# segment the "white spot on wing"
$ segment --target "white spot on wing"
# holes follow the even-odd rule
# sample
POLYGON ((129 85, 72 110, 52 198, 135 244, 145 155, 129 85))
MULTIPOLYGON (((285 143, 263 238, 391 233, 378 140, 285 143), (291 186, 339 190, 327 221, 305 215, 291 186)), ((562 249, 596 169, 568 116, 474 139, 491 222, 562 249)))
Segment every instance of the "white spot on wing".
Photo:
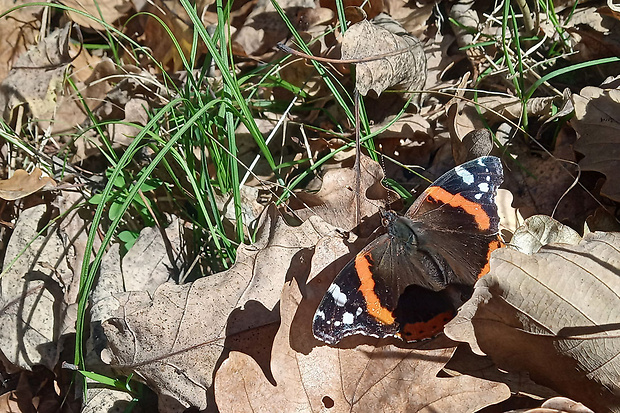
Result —
POLYGON ((491 177, 489 176, 487 176, 486 179, 487 181, 491 181, 491 177))
POLYGON ((474 198, 478 200, 480 200, 483 196, 483 194, 482 193, 478 193, 474 195, 474 198))
POLYGON ((478 160, 478 164, 481 166, 485 166, 483 159, 484 158, 479 158, 478 160))
POLYGON ((465 168, 459 166, 455 168, 455 170, 456 174, 460 177, 465 184, 470 185, 474 183, 474 175, 465 169, 465 168))
POLYGON ((485 182, 478 184, 478 186, 479 190, 483 192, 488 192, 489 190, 489 184, 485 182))
POLYGON ((337 320, 335 321, 334 322, 334 326, 339 327, 341 324, 341 322, 337 320))
POLYGON ((315 314, 315 318, 319 318, 324 319, 326 318, 325 313, 322 311, 318 310, 315 314))
POLYGON ((343 317, 342 322, 345 324, 353 324, 354 320, 354 316, 352 313, 346 312, 343 315, 343 317))
POLYGON ((358 307, 356 311, 356 314, 354 315, 358 316, 362 314, 363 310, 361 307, 358 307))
POLYGON ((342 293, 340 290, 339 286, 335 284, 332 284, 328 290, 328 291, 332 296, 336 305, 340 307, 342 307, 346 304, 347 300, 347 298, 346 294, 342 293))

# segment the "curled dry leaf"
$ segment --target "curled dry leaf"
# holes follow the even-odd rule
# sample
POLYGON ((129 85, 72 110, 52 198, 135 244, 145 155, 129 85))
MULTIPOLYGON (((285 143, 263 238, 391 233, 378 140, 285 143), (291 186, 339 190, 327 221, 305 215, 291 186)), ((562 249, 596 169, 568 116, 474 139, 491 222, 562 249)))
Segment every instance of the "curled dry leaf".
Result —
POLYGON ((560 243, 573 245, 577 245, 582 238, 576 231, 569 227, 562 224, 550 217, 545 215, 534 215, 526 220, 515 232, 511 241, 511 246, 519 251, 527 254, 531 254, 539 251, 542 246, 554 243, 560 243))
POLYGON ((262 365, 252 358, 246 348, 231 352, 216 374, 215 396, 219 410, 223 412, 275 411, 282 412, 316 412, 320 411, 341 412, 395 411, 424 412, 451 411, 457 406, 459 411, 473 411, 508 398, 510 393, 504 384, 468 376, 438 377, 438 373, 454 352, 451 342, 444 337, 418 344, 415 348, 399 348, 392 345, 377 347, 378 341, 370 338, 372 345, 362 344, 352 348, 338 348, 328 347, 313 337, 311 327, 313 314, 326 287, 339 268, 332 266, 314 265, 314 259, 320 259, 320 254, 331 254, 327 248, 320 248, 318 244, 313 260, 311 275, 319 274, 307 284, 298 284, 296 279, 284 287, 280 304, 281 323, 272 345, 268 349, 271 353, 262 365))
POLYGON ((512 206, 513 196, 511 192, 505 189, 499 189, 496 198, 496 203, 498 207, 498 214, 500 218, 500 230, 505 242, 511 241, 512 235, 523 222, 523 218, 520 214, 519 211, 512 206))
POLYGON ((178 404, 184 407, 195 406, 201 409, 212 407, 208 402, 213 374, 220 360, 226 353, 233 336, 245 334, 254 345, 257 341, 257 333, 278 324, 279 316, 277 307, 283 282, 308 272, 306 259, 320 238, 334 232, 332 228, 316 218, 311 218, 299 227, 290 228, 271 207, 263 217, 256 243, 252 245, 243 245, 237 250, 237 263, 227 271, 200 279, 190 284, 180 285, 165 283, 155 291, 151 300, 147 292, 129 293, 116 297, 122 304, 115 317, 102 324, 114 365, 126 373, 136 372, 160 395, 160 400, 178 400, 178 404))
POLYGON ((594 233, 586 235, 578 245, 553 244, 542 247, 537 253, 529 255, 507 248, 494 251, 491 260, 491 272, 476 284, 473 296, 461 309, 457 317, 446 326, 445 333, 454 340, 468 342, 476 353, 489 355, 500 368, 507 370, 526 371, 534 381, 581 402, 598 412, 620 412, 620 372, 618 328, 620 324, 620 300, 617 293, 620 289, 620 233, 594 233))
MULTIPOLYGON (((567 398, 565 397, 555 397, 545 401, 541 406, 541 409, 553 409, 558 412, 573 413, 594 413, 592 410, 583 405, 583 404, 567 398)), ((534 409, 527 413, 536 413, 536 409, 534 409)), ((541 413, 545 411, 541 410, 541 413)))
POLYGON ((578 163, 583 170, 600 172, 606 176, 606 180, 599 192, 615 201, 620 201, 620 181, 618 173, 620 154, 620 103, 620 90, 614 89, 606 90, 594 87, 585 87, 579 95, 575 94, 572 97, 575 110, 575 117, 570 121, 579 138, 575 145, 575 150, 586 156, 578 163))
POLYGON ((23 198, 40 190, 55 188, 57 183, 50 177, 43 177, 42 172, 39 168, 35 168, 31 174, 22 169, 15 171, 14 175, 9 180, 0 180, 0 198, 7 200, 15 200, 23 198))
POLYGON ((419 90, 424 86, 426 78, 426 58, 422 47, 418 39, 406 32, 404 28, 386 14, 380 14, 371 21, 365 20, 353 25, 344 33, 341 49, 343 59, 360 59, 377 56, 377 60, 360 63, 356 65, 356 87, 360 94, 366 96, 371 89, 379 96, 387 87, 396 86, 408 90, 419 90), (397 51, 403 52, 380 58, 380 55, 397 51))

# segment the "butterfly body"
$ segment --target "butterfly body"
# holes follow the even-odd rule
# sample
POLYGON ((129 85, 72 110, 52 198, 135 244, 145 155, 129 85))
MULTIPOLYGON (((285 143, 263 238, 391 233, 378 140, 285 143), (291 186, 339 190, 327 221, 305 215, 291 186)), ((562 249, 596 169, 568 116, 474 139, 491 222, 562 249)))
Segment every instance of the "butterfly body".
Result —
POLYGON ((381 213, 387 231, 362 249, 339 273, 324 296, 314 316, 313 331, 316 337, 329 344, 336 344, 345 337, 356 333, 378 338, 395 337, 409 342, 430 338, 442 331, 443 327, 455 314, 459 306, 470 297, 474 282, 488 271, 488 262, 491 251, 501 246, 499 235, 499 220, 495 203, 496 192, 503 179, 501 160, 490 156, 476 159, 450 170, 426 189, 402 217, 389 210, 381 213))

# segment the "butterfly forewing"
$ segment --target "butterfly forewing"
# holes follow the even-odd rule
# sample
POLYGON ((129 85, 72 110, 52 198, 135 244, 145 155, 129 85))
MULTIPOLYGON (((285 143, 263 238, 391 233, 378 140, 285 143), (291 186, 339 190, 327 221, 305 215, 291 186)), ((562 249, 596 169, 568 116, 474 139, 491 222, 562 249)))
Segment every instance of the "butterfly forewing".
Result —
POLYGON ((490 252, 502 245, 499 236, 499 220, 495 198, 497 190, 503 181, 503 172, 501 162, 497 157, 488 156, 475 159, 450 170, 427 188, 406 213, 406 217, 413 221, 414 230, 418 235, 418 248, 435 252, 444 257, 458 277, 451 282, 471 283, 488 271, 488 261, 490 252))
MULTIPOLYGON (((398 327, 390 319, 390 309, 385 307, 385 301, 392 297, 397 298, 393 293, 393 288, 380 282, 378 286, 375 281, 376 267, 373 257, 389 256, 390 240, 387 235, 382 235, 370 244, 343 268, 329 288, 320 303, 313 320, 313 334, 319 339, 329 344, 336 344, 345 337, 355 334, 362 334, 379 338, 383 337, 394 336, 398 333, 398 327)), ((397 305, 394 301, 392 309, 397 305)))

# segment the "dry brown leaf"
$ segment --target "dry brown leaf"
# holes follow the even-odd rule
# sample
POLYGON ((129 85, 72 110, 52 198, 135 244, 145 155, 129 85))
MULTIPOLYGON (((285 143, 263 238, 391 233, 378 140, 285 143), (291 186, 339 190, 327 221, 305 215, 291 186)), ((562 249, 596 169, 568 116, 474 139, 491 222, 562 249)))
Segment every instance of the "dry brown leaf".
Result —
POLYGON ((231 352, 216 374, 215 395, 220 412, 248 412, 253 411, 296 412, 373 412, 390 411, 425 412, 452 411, 457 405, 459 411, 473 411, 506 399, 509 395, 508 388, 502 384, 469 376, 449 377, 436 377, 455 349, 445 337, 419 344, 416 348, 399 348, 391 345, 376 347, 378 340, 370 339, 373 345, 363 344, 353 348, 335 348, 326 346, 312 336, 311 327, 313 313, 328 283, 325 276, 332 277, 338 269, 331 266, 324 268, 312 265, 311 277, 317 270, 319 276, 306 285, 298 284, 296 279, 284 287, 280 306, 281 320, 280 328, 270 348, 271 357, 264 361, 268 365, 261 365, 243 350, 231 352))
POLYGON ((526 219, 524 223, 515 232, 511 240, 511 246, 521 252, 527 254, 531 254, 539 251, 542 246, 554 243, 562 243, 566 244, 577 245, 581 239, 581 236, 571 228, 562 224, 550 217, 545 215, 535 215, 526 219))
MULTIPOLYGON (((68 7, 78 10, 105 22, 111 25, 130 11, 133 8, 131 0, 97 0, 96 2, 81 0, 66 0, 62 3, 68 7)), ((106 27, 95 20, 73 11, 66 11, 68 17, 74 22, 82 26, 97 30, 106 31, 106 27)))
MULTIPOLYGON (((150 53, 156 61, 161 63, 163 67, 171 71, 178 71, 184 68, 183 61, 176 46, 171 37, 175 38, 181 51, 186 59, 191 57, 194 31, 186 11, 180 2, 171 0, 156 0, 147 2, 141 12, 152 14, 159 18, 159 20, 148 14, 138 17, 143 26, 138 29, 140 34, 139 39, 141 43, 150 49, 150 53)), ((195 6, 201 16, 205 8, 214 0, 197 0, 195 6)), ((199 42, 197 52, 199 56, 207 52, 206 44, 199 42)))
POLYGON ((39 168, 35 168, 31 174, 21 169, 17 170, 11 178, 7 180, 0 180, 0 198, 11 201, 23 198, 40 190, 48 190, 56 187, 56 183, 52 178, 47 176, 43 177, 42 172, 39 168))
POLYGON ((583 404, 564 397, 554 397, 544 402, 539 409, 535 409, 529 410, 524 413, 544 413, 548 412, 569 413, 594 413, 592 410, 583 405, 583 404))
POLYGON ((91 321, 102 321, 114 316, 120 305, 119 298, 126 292, 146 291, 151 296, 159 286, 178 273, 181 266, 181 241, 182 231, 179 219, 173 215, 170 223, 163 229, 152 227, 144 228, 130 250, 121 258, 120 249, 118 244, 113 245, 102 260, 99 279, 91 295, 91 321))
POLYGON ((129 393, 111 388, 100 386, 94 383, 88 387, 86 399, 80 412, 83 413, 99 413, 108 412, 108 413, 125 411, 130 410, 132 405, 133 395, 129 393))
MULTIPOLYGON (((18 57, 20 57, 24 51, 34 44, 39 32, 40 20, 37 16, 41 13, 43 7, 39 6, 35 7, 27 7, 16 10, 6 16, 4 16, 0 22, 0 36, 3 40, 0 44, 0 81, 4 80, 18 57)), ((30 0, 0 0, 0 9, 3 13, 11 8, 24 3, 30 3, 30 0)))
MULTIPOLYGON (((283 41, 290 33, 286 25, 277 13, 270 0, 258 0, 254 8, 247 18, 244 25, 233 35, 233 39, 246 55, 251 56, 259 56, 273 49, 277 42, 283 41)), ((278 3, 295 21, 293 14, 301 9, 314 8, 316 3, 312 0, 279 0, 278 3)))
MULTIPOLYGON (((100 105, 92 111, 96 118, 101 121, 112 120, 120 120, 120 122, 107 122, 106 131, 113 148, 118 149, 129 145, 140 130, 139 125, 145 125, 148 120, 147 110, 158 102, 160 102, 158 92, 150 89, 155 82, 153 77, 147 72, 131 66, 127 66, 118 69, 119 73, 115 79, 123 78, 107 94, 103 100, 90 97, 90 102, 98 101, 100 105)), ((88 128, 92 121, 89 116, 80 126, 88 131, 75 141, 75 154, 72 159, 73 164, 93 155, 99 154, 102 143, 98 132, 93 128, 88 128)), ((103 91, 95 89, 91 92, 95 94, 103 91)), ((104 70, 102 74, 108 72, 104 70)))
POLYGON ((406 0, 384 0, 385 6, 384 11, 391 16, 403 26, 407 32, 416 37, 421 39, 428 27, 428 20, 432 15, 436 3, 432 2, 418 2, 412 3, 406 0))
POLYGON ((585 87, 578 95, 574 93, 572 97, 575 110, 575 116, 570 123, 577 133, 579 138, 575 145, 575 150, 586 156, 578 163, 583 170, 602 172, 607 178, 601 189, 601 194, 606 196, 615 201, 620 201, 620 181, 618 172, 620 155, 620 90, 614 89, 607 90, 594 87, 585 87))
MULTIPOLYGON (((3 269, 4 273, 0 280, 0 339, 1 353, 7 358, 2 362, 11 364, 5 367, 12 370, 15 366, 30 370, 35 364, 42 364, 51 370, 56 364, 64 336, 74 331, 76 318, 75 307, 79 286, 79 273, 85 246, 85 224, 78 214, 78 209, 74 210, 48 228, 47 232, 37 239, 37 233, 50 219, 45 205, 39 205, 22 211, 7 246, 3 269)), ((63 213, 76 203, 83 201, 78 194, 67 193, 57 199, 59 211, 63 213)))
MULTIPOLYGON (((108 58, 104 58, 95 63, 95 59, 83 50, 81 54, 72 63, 73 70, 71 76, 77 88, 80 92, 81 98, 76 95, 75 90, 64 94, 59 100, 56 108, 52 126, 52 134, 60 135, 63 142, 64 135, 70 134, 73 135, 76 125, 82 124, 87 118, 87 113, 83 105, 84 102, 91 111, 95 109, 102 104, 107 94, 112 88, 111 82, 106 81, 106 77, 117 74, 116 65, 108 58), (79 80, 87 76, 83 81, 79 80)), ((119 79, 109 78, 115 81, 119 79)))
MULTIPOLYGON (((518 97, 493 96, 479 98, 476 105, 470 104, 466 102, 455 103, 451 105, 448 111, 448 125, 452 139, 461 140, 469 133, 475 130, 484 129, 488 124, 492 125, 498 122, 503 122, 506 120, 518 121, 522 115, 522 104, 518 97)), ((527 103, 526 109, 528 116, 545 117, 551 116, 554 97, 531 98, 527 103)))
POLYGON ((403 52, 389 56, 366 62, 356 64, 356 87, 360 94, 366 96, 371 89, 378 96, 387 88, 393 86, 408 90, 419 90, 424 86, 426 78, 426 58, 420 42, 389 16, 385 14, 380 14, 371 21, 365 20, 353 25, 344 33, 341 49, 342 59, 360 59, 398 51, 403 52))
MULTIPOLYGON (((620 36, 618 33, 620 26, 620 22, 606 11, 610 11, 605 7, 600 7, 596 3, 594 8, 585 3, 585 7, 578 7, 567 22, 566 27, 567 31, 570 35, 574 49, 577 53, 571 56, 571 60, 577 62, 588 61, 617 55, 620 51, 620 36)), ((597 71, 607 76, 617 75, 618 71, 618 64, 609 64, 598 67, 597 71)))
MULTIPOLYGON (((295 201, 291 203, 294 209, 301 208, 296 211, 297 216, 304 220, 316 214, 330 224, 347 231, 351 230, 357 226, 356 217, 356 209, 357 195, 355 191, 356 174, 354 168, 342 168, 326 172, 323 179, 321 188, 317 193, 297 192, 295 201)), ((381 165, 364 155, 361 159, 361 168, 360 185, 363 191, 360 195, 360 217, 365 220, 377 213, 380 207, 384 206, 388 198, 388 191, 382 186, 383 172, 381 165)), ((372 227, 371 232, 379 225, 379 221, 373 221, 367 225, 372 227)))
POLYGON ((533 380, 575 400, 579 400, 597 412, 620 412, 620 377, 618 327, 620 323, 620 301, 617 293, 620 289, 620 233, 594 233, 586 235, 578 245, 552 244, 541 248, 539 252, 529 255, 507 248, 500 249, 494 252, 491 259, 491 271, 477 283, 471 300, 462 307, 457 317, 445 327, 446 334, 456 340, 467 342, 477 354, 488 354, 500 368, 511 371, 527 371, 533 380))
POLYGON ((512 237, 512 235, 523 222, 523 218, 517 209, 512 206, 513 200, 513 196, 511 192, 505 189, 498 189, 496 197, 496 203, 498 207, 498 214, 500 218, 500 230, 504 241, 508 242, 512 237))
MULTIPOLYGON (((453 356, 443 369, 443 373, 451 376, 464 375, 482 378, 486 380, 504 383, 510 388, 512 396, 533 398, 538 400, 551 398, 557 396, 557 392, 532 381, 526 372, 500 370, 490 357, 474 354, 470 348, 466 343, 461 343, 457 348, 453 356)), ((509 399, 506 403, 510 403, 509 399)))
POLYGON ((20 409, 18 396, 17 396, 15 391, 11 391, 0 395, 0 413, 8 413, 21 412, 22 410, 20 409))
POLYGON ((584 234, 597 231, 614 232, 620 232, 620 222, 613 212, 607 207, 601 206, 595 210, 594 213, 587 218, 584 227, 584 234))
POLYGON ((71 25, 67 24, 64 28, 55 30, 49 35, 40 41, 38 45, 20 57, 16 62, 6 79, 2 81, 0 89, 0 106, 3 110, 4 119, 10 119, 12 111, 20 105, 27 105, 35 119, 50 119, 56 107, 56 102, 63 89, 64 75, 67 65, 71 61, 68 44, 71 25))
POLYGON ((195 406, 201 409, 212 407, 208 401, 214 370, 229 344, 229 337, 243 333, 252 334, 279 322, 277 307, 282 285, 287 278, 300 276, 308 271, 306 257, 310 254, 320 238, 334 232, 327 224, 313 217, 297 228, 290 228, 271 208, 263 217, 256 244, 240 246, 237 253, 237 261, 231 269, 185 285, 163 284, 154 292, 152 302, 147 293, 131 292, 115 296, 122 304, 117 317, 106 321, 103 325, 114 364, 123 371, 137 373, 144 378, 151 388, 160 393, 160 400, 177 400, 178 406, 195 406))

